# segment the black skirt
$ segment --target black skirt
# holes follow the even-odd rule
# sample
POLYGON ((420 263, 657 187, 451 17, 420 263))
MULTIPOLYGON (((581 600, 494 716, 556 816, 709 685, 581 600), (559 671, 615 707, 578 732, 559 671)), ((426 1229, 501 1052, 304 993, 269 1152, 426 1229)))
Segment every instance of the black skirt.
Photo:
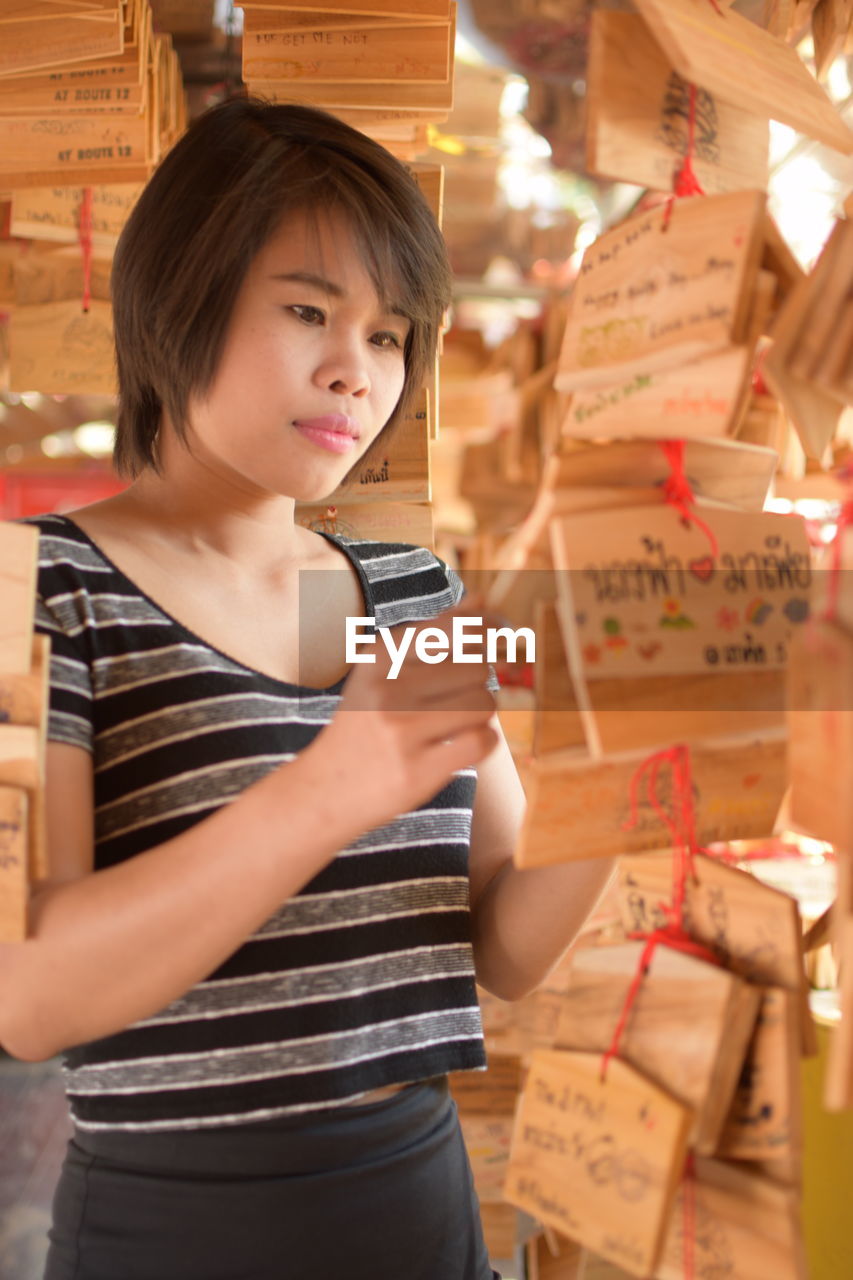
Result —
POLYGON ((55 1196, 45 1280, 499 1280, 487 1258, 470 1167, 445 1077, 409 1087, 376 1102, 258 1124, 185 1132, 126 1134, 77 1132, 70 1142, 55 1196))

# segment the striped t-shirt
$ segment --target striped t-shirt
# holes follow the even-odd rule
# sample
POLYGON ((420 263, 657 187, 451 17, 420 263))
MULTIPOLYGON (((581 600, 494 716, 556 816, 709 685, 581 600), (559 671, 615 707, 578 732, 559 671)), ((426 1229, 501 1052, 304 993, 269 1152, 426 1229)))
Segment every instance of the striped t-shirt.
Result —
MULTIPOLYGON (((465 769, 424 805, 360 836, 272 916, 214 972, 170 1005, 122 1031, 66 1051, 63 1066, 73 1119, 82 1130, 149 1131, 224 1126, 333 1106, 384 1085, 414 1081, 450 1071, 482 1067, 485 1062, 470 940, 467 865, 476 770, 465 769)), ((322 691, 282 682, 244 666, 206 643, 162 610, 113 564, 80 528, 64 516, 44 516, 31 521, 41 529, 37 625, 52 641, 49 738, 91 750, 95 768, 95 867, 109 867, 179 835, 309 744, 336 712, 343 682, 322 691)), ((462 589, 458 577, 426 549, 326 535, 350 559, 360 579, 367 615, 382 627, 428 618, 458 602, 462 589)))

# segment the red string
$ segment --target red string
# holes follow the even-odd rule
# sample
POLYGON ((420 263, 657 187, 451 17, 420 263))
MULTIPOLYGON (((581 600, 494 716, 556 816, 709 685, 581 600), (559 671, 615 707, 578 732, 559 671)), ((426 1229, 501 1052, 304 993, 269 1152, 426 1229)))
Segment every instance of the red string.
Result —
POLYGON ((91 187, 84 187, 80 209, 78 238, 81 247, 83 267, 83 281, 82 310, 88 313, 91 301, 92 241, 92 213, 93 191, 91 187))
MULTIPOLYGON (((673 194, 667 201, 661 228, 665 232, 669 225, 676 197, 682 197, 705 194, 693 167, 695 147, 696 99, 697 92, 696 87, 692 82, 689 87, 687 143, 684 160, 674 177, 673 184, 673 194)), ((715 0, 711 0, 712 3, 716 5, 715 0)))
POLYGON ((670 473, 663 485, 664 499, 679 512, 684 523, 688 526, 694 524, 707 536, 713 557, 719 556, 719 547, 716 537, 710 527, 696 513, 694 508, 695 497, 684 469, 684 460, 685 440, 665 440, 660 443, 670 465, 670 473))

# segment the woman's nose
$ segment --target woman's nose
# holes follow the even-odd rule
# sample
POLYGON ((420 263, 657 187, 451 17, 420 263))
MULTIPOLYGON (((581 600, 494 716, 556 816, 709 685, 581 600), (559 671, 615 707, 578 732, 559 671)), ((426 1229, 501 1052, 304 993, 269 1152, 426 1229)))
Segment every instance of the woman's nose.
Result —
POLYGON ((335 350, 328 355, 318 366, 315 377, 319 385, 338 394, 359 397, 367 395, 371 388, 370 380, 365 361, 355 344, 336 344, 335 350))

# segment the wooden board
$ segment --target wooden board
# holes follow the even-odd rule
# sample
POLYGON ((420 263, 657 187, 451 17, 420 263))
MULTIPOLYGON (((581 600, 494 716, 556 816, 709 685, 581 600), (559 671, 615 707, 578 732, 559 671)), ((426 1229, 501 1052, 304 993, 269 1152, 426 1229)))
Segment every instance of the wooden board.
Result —
POLYGON ((32 640, 39 538, 38 531, 31 526, 0 522, 0 597, 2 604, 0 611, 0 677, 28 677, 31 670, 32 640))
POLYGON ((538 1051, 533 1054, 516 1121, 505 1198, 546 1224, 641 1277, 648 1275, 657 1263, 685 1153, 691 1113, 622 1061, 612 1060, 602 1081, 600 1055, 538 1051))
POLYGON ((804 629, 792 651, 788 677, 788 762, 791 786, 790 801, 790 822, 797 828, 818 839, 827 841, 840 850, 853 851, 853 797, 849 781, 853 772, 853 635, 843 626, 817 618, 804 629))
MULTIPOLYGON (((518 866, 540 866, 580 859, 615 856, 671 847, 671 835, 643 795, 639 799, 639 822, 629 830, 624 827, 630 816, 629 789, 635 772, 647 758, 648 752, 629 753, 594 761, 567 750, 531 761, 525 769, 528 810, 514 857, 518 866)), ((784 739, 741 739, 702 745, 692 752, 697 842, 702 845, 718 841, 764 836, 771 834, 787 784, 784 739)))
POLYGON ((728 1159, 762 1160, 800 1157, 802 1148, 802 1113, 799 1052, 800 1038, 800 1018, 797 995, 784 989, 769 987, 765 989, 753 1037, 731 1108, 724 1127, 717 1154, 728 1159))
MULTIPOLYGON (((10 235, 77 244, 79 236, 80 211, 84 187, 46 188, 34 187, 28 190, 15 190, 12 195, 10 235)), ((114 247, 121 231, 142 189, 141 184, 100 185, 92 187, 92 240, 95 247, 114 247)))
POLYGON ((434 549, 435 540, 431 507, 427 504, 384 502, 373 503, 341 504, 331 507, 327 504, 296 504, 296 522, 314 530, 347 537, 405 543, 434 549))
POLYGON ((416 503, 431 501, 429 462, 429 413, 426 393, 422 390, 412 408, 396 427, 386 446, 371 464, 357 463, 351 480, 343 483, 326 501, 331 504, 374 503, 387 500, 416 503))
POLYGON ((686 530, 678 512, 668 504, 554 519, 550 525, 552 552, 557 573, 558 613, 582 712, 585 707, 578 680, 784 669, 790 640, 808 616, 812 579, 809 547, 804 524, 798 516, 702 509, 701 517, 717 539, 719 555, 712 556, 707 535, 694 524, 686 530))
POLYGON ((748 346, 726 348, 714 355, 671 368, 639 372, 611 385, 577 390, 573 395, 561 429, 563 436, 582 439, 601 439, 621 436, 659 438, 717 437, 731 434, 737 423, 745 386, 751 371, 752 349, 748 346))
POLYGON ((670 367, 738 345, 743 339, 751 304, 751 293, 762 250, 765 197, 762 192, 747 191, 695 200, 677 201, 671 210, 661 207, 635 216, 600 237, 585 253, 568 317, 555 385, 566 391, 628 380, 635 374, 670 367))
POLYGON ((567 663, 555 607, 540 597, 535 600, 533 621, 537 644, 537 654, 534 666, 534 684, 536 696, 533 748, 535 756, 574 747, 584 749, 586 745, 585 733, 567 663))
MULTIPOLYGON (((84 284, 83 260, 79 245, 70 246, 53 246, 38 254, 26 253, 14 264, 15 307, 23 307, 50 302, 75 301, 82 303, 84 284)), ((91 257, 89 282, 91 297, 109 302, 110 288, 111 259, 100 251, 91 257)))
POLYGON ((381 84, 312 82, 303 79, 298 81, 252 79, 249 84, 250 90, 269 101, 300 102, 335 111, 339 108, 417 109, 424 111, 446 112, 453 106, 453 82, 451 76, 445 84, 406 83, 389 81, 381 84))
POLYGON ((55 302, 36 306, 15 308, 10 324, 10 388, 20 392, 36 390, 48 394, 115 394, 115 374, 111 307, 108 302, 93 300, 87 313, 83 312, 79 301, 55 302))
MULTIPOLYGON (((587 168, 590 173, 664 191, 672 191, 674 175, 683 162, 688 147, 689 85, 674 71, 643 19, 637 14, 598 10, 593 11, 587 72, 587 168)), ((708 195, 766 185, 769 137, 768 119, 740 109, 700 88, 697 95, 695 143, 693 167, 702 188, 708 195)))
MULTIPOLYGON (((326 14, 360 14, 412 19, 425 18, 448 19, 451 7, 450 0, 322 0, 322 12, 326 14)), ((245 10, 277 10, 283 7, 281 0, 262 0, 258 3, 252 0, 240 6, 245 10)), ((317 0, 287 0, 287 8, 292 11, 300 12, 304 11, 315 12, 318 8, 317 0)))
POLYGON ((445 84, 450 74, 450 28, 448 24, 430 24, 419 26, 367 28, 342 31, 325 29, 291 32, 261 32, 245 37, 243 45, 243 77, 247 80, 280 80, 365 84, 393 82, 424 84, 445 84))
POLYGON ((27 933, 28 872, 27 840, 28 792, 20 787, 0 785, 0 943, 24 941, 27 933))
MULTIPOLYGON (((691 1206, 688 1220, 694 1224, 692 1239, 693 1273, 695 1277, 724 1277, 733 1280, 808 1280, 797 1193, 790 1187, 782 1186, 757 1172, 725 1162, 699 1158, 690 1190, 691 1206)), ((685 1189, 683 1181, 678 1190, 660 1266, 655 1274, 657 1280, 685 1280, 685 1189)))
MULTIPOLYGON (((657 947, 635 998, 618 1048, 619 1056, 695 1112, 690 1145, 707 1154, 715 1151, 754 1028, 761 996, 760 991, 727 970, 664 946, 657 947)), ((643 941, 579 948, 573 953, 568 990, 561 1003, 554 1047, 602 1053, 609 1047, 645 947, 643 941)))
MULTIPOLYGON (((746 980, 762 986, 780 987, 797 994, 804 985, 800 915, 796 900, 781 891, 764 884, 749 873, 699 853, 694 860, 695 876, 688 880, 685 899, 686 927, 691 936, 712 950, 727 967, 746 980)), ((666 922, 659 904, 671 900, 672 864, 670 857, 641 856, 624 860, 619 867, 619 900, 623 926, 629 931, 650 932, 666 922)))
POLYGON ((120 15, 117 9, 112 13, 106 10, 102 16, 84 18, 58 17, 47 23, 27 17, 4 24, 0 44, 0 74, 31 72, 39 69, 77 62, 105 58, 123 53, 124 47, 123 27, 120 15))
POLYGON ((832 935, 839 968, 839 1005, 840 1021, 832 1028, 824 1086, 824 1105, 829 1112, 853 1108, 853 855, 849 850, 839 854, 837 897, 832 909, 832 935))
POLYGON ((150 162, 148 124, 144 117, 103 115, 90 117, 81 115, 65 117, 0 117, 0 145, 3 149, 0 164, 0 183, 11 188, 22 186, 82 185, 91 182, 138 182, 146 178, 150 162))
POLYGON ((682 77, 712 92, 719 98, 759 117, 775 119, 848 155, 853 149, 853 135, 826 94, 808 71, 795 50, 731 9, 721 12, 705 0, 637 0, 637 7, 672 64, 682 77))
MULTIPOLYGON (((685 447, 685 473, 696 497, 725 502, 742 509, 761 512, 778 464, 778 457, 774 450, 723 439, 687 439, 685 447)), ((658 441, 644 440, 610 442, 607 446, 563 446, 558 454, 546 464, 542 482, 553 489, 622 486, 662 487, 670 472, 670 466, 658 441)))

